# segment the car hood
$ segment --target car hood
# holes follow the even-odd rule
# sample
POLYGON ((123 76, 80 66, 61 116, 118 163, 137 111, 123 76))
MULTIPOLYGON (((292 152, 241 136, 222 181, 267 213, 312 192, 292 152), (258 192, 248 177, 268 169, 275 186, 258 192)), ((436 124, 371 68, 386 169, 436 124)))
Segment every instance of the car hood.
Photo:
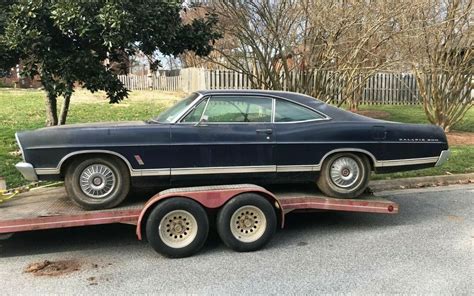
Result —
MULTIPOLYGON (((17 141, 23 150, 60 147, 97 147, 110 145, 114 146, 119 144, 141 142, 151 140, 151 138, 143 135, 147 132, 151 132, 150 125, 143 121, 132 121, 128 122, 106 122, 78 124, 70 124, 62 126, 47 127, 34 130, 22 131, 16 134, 17 141)), ((153 127, 154 135, 162 134, 165 135, 169 134, 169 126, 154 124, 153 127)))

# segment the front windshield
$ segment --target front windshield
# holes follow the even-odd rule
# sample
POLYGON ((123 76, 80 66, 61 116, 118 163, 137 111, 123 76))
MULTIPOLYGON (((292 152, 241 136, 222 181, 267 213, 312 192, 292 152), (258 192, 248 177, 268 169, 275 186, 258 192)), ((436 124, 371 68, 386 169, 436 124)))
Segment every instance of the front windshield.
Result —
POLYGON ((188 108, 191 103, 200 95, 196 93, 193 93, 187 97, 186 98, 181 100, 158 116, 152 119, 153 122, 165 123, 169 123, 172 122, 177 119, 177 118, 184 110, 188 108))

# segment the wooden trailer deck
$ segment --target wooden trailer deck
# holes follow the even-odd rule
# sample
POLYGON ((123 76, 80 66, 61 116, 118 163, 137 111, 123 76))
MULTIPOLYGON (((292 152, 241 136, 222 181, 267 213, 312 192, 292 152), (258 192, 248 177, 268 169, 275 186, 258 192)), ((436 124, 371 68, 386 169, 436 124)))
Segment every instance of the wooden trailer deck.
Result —
MULTIPOLYGON (((58 187, 56 188, 45 188, 23 193, 16 197, 0 204, 0 234, 11 233, 44 229, 63 228, 80 226, 119 223, 136 224, 147 200, 142 200, 135 198, 130 199, 120 206, 112 209, 91 211, 85 211, 73 203, 66 195, 64 188, 58 187)), ((326 197, 311 187, 293 185, 291 190, 285 190, 285 187, 269 188, 269 190, 277 199, 281 208, 283 215, 296 210, 327 210, 361 212, 394 214, 398 212, 398 205, 395 203, 378 196, 367 196, 360 199, 336 199, 326 197)), ((209 186, 206 190, 210 195, 217 190, 222 190, 223 186, 209 186)), ((175 191, 180 192, 196 190, 202 190, 206 187, 189 187, 175 191)), ((225 188, 230 188, 243 185, 230 185, 225 188)), ((170 190, 162 192, 169 194, 170 190)))

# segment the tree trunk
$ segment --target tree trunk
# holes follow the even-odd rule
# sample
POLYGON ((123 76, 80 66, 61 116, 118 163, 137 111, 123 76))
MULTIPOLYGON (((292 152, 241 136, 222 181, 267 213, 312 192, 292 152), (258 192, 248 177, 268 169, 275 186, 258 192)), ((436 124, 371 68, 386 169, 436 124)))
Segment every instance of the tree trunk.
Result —
POLYGON ((349 110, 352 112, 357 112, 358 110, 358 102, 354 97, 349 100, 349 110))
POLYGON ((58 124, 57 105, 57 99, 56 95, 55 95, 48 93, 46 97, 46 114, 47 118, 46 122, 46 126, 54 126, 58 124))
POLYGON ((60 116, 59 125, 63 125, 66 124, 66 121, 68 113, 70 103, 70 99, 72 94, 72 92, 69 92, 64 95, 64 102, 62 107, 60 116))

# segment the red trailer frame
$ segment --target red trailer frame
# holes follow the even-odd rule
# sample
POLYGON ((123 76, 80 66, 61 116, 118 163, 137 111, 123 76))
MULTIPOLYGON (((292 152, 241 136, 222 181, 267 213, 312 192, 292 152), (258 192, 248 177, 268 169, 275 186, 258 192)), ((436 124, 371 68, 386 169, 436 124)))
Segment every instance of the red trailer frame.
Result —
POLYGON ((290 212, 300 210, 323 210, 391 214, 398 214, 398 204, 380 197, 370 196, 359 199, 337 199, 324 196, 312 189, 304 188, 298 191, 278 190, 272 192, 262 187, 249 184, 234 185, 191 187, 165 190, 157 194, 147 201, 130 201, 119 207, 113 209, 90 211, 83 210, 69 200, 63 188, 46 188, 25 193, 9 201, 0 204, 0 234, 7 234, 27 231, 118 223, 138 225, 136 230, 138 238, 142 239, 142 227, 143 221, 149 211, 160 201, 174 197, 186 197, 196 201, 208 209, 217 209, 233 198, 243 193, 256 192, 271 201, 280 217, 281 227, 284 227, 285 215, 290 212))

